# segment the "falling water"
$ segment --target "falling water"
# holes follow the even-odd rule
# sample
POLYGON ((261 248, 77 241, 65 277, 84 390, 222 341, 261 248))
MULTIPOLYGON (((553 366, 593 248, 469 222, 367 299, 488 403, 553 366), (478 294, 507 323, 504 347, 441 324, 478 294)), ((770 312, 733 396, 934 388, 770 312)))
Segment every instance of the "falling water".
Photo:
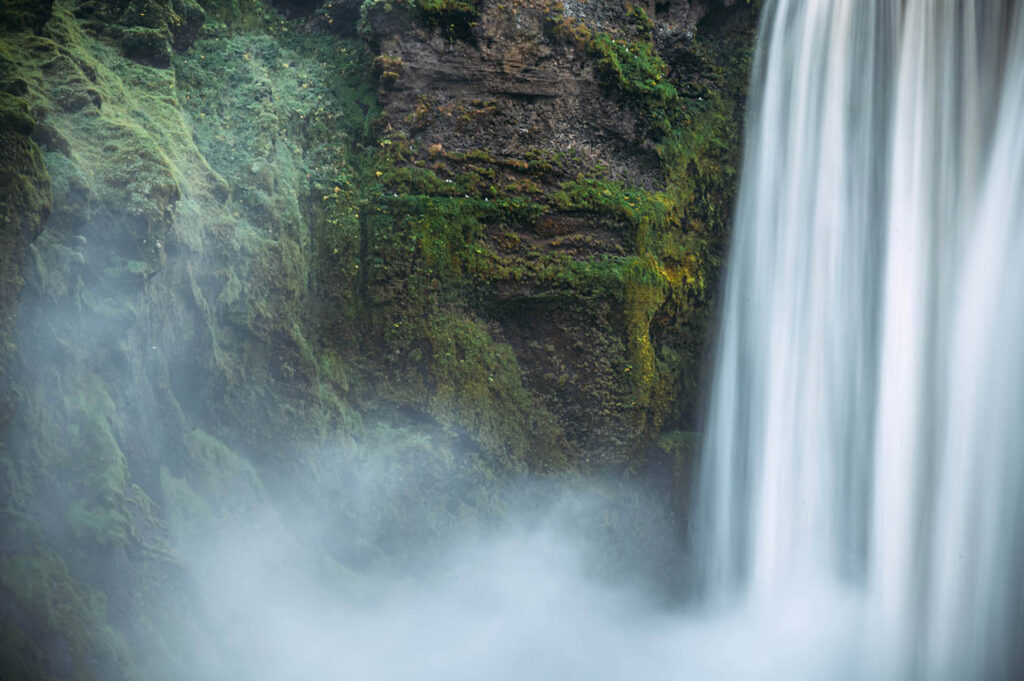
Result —
POLYGON ((748 141, 702 477, 700 512, 708 594, 714 602, 766 602, 821 583, 861 593, 865 604, 866 675, 873 678, 1009 679, 1024 671, 1024 294, 1024 5, 1012 0, 768 0, 765 7, 749 117, 748 141))

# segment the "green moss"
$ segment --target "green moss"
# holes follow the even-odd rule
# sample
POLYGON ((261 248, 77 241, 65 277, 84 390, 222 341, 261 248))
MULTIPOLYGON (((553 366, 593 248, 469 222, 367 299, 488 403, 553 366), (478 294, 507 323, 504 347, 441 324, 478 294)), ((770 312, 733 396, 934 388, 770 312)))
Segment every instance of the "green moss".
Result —
MULTIPOLYGON (((615 36, 605 31, 594 31, 584 23, 566 15, 560 6, 554 6, 547 17, 556 35, 563 36, 573 41, 595 60, 595 68, 606 84, 619 92, 628 100, 636 104, 642 112, 650 132, 655 133, 666 133, 672 128, 672 109, 678 98, 678 92, 668 79, 668 67, 655 50, 652 43, 649 28, 645 39, 633 40, 615 36)), ((629 10, 630 17, 646 16, 643 9, 635 6, 629 10)))
POLYGON ((257 32, 268 29, 272 22, 279 20, 266 4, 258 0, 202 0, 203 7, 214 20, 223 23, 234 31, 245 32, 257 32))
MULTIPOLYGON (((29 137, 36 124, 29 115, 27 101, 0 92, 0 230, 23 242, 28 242, 34 237, 39 224, 49 215, 51 205, 50 178, 43 164, 39 148, 29 137)), ((4 267, 5 272, 15 269, 4 267)))
MULTIPOLYGON (((72 578, 63 560, 51 551, 46 553, 17 555, 0 557, 0 583, 12 595, 17 606, 39 623, 42 631, 34 632, 37 636, 57 637, 65 642, 71 655, 74 672, 84 679, 96 678, 93 670, 106 668, 112 670, 120 668, 127 652, 123 638, 111 629, 107 623, 106 600, 100 593, 82 586, 72 578)), ((26 667, 32 668, 35 655, 31 650, 19 649, 16 641, 5 640, 3 658, 18 657, 26 667)), ((54 661, 47 661, 41 670, 43 674, 56 672, 54 661)))
POLYGON ((185 543, 196 540, 216 525, 219 519, 209 500, 192 487, 187 479, 173 475, 165 465, 160 468, 160 499, 163 516, 175 539, 185 543))
POLYGON ((52 11, 53 0, 0 0, 0 29, 14 32, 26 30, 39 31, 49 18, 52 11))
POLYGON ((34 130, 35 122, 29 114, 27 101, 0 91, 0 119, 6 132, 24 137, 28 137, 34 130))
MULTIPOLYGON (((468 390, 473 399, 463 403, 446 392, 449 381, 438 378, 451 368, 424 360, 435 338, 459 337, 452 327, 465 331, 479 322, 464 302, 505 282, 541 290, 569 301, 603 300, 621 306, 623 358, 618 390, 621 408, 637 430, 651 432, 663 422, 671 407, 680 372, 652 340, 652 324, 663 309, 686 310, 693 302, 704 303, 710 297, 709 248, 706 238, 687 229, 686 214, 691 197, 670 187, 656 192, 610 180, 597 169, 542 189, 531 177, 555 178, 574 162, 565 154, 537 153, 528 160, 500 159, 487 151, 456 153, 429 150, 427 158, 441 159, 428 168, 416 162, 425 157, 413 140, 393 134, 386 138, 374 163, 380 196, 362 217, 368 246, 365 279, 371 302, 390 311, 379 317, 387 356, 410 370, 394 373, 408 381, 404 388, 397 388, 395 400, 422 403, 442 422, 469 430, 489 452, 504 451, 494 434, 536 427, 513 410, 498 427, 490 411, 500 403, 468 390), (558 219, 559 215, 584 215, 596 226, 619 234, 630 250, 622 255, 603 254, 584 257, 560 250, 526 252, 516 234, 558 219), (496 229, 510 233, 497 242, 521 245, 502 250, 493 239, 496 229), (483 181, 489 171, 498 181, 483 181)), ((490 335, 472 335, 481 347, 490 348, 478 358, 504 356, 504 346, 490 335)), ((521 370, 513 354, 506 374, 522 384, 521 370)), ((481 385, 485 369, 482 374, 458 378, 481 385)), ((526 456, 536 464, 544 444, 526 456)))
POLYGON ((244 515, 251 512, 266 501, 265 491, 259 477, 251 463, 213 436, 196 428, 185 436, 184 441, 188 453, 187 472, 192 485, 221 512, 236 515, 244 515))
POLYGON ((626 12, 627 20, 632 24, 640 31, 650 36, 655 27, 654 23, 648 15, 644 7, 638 4, 636 5, 628 6, 626 12))
POLYGON ((420 10, 429 15, 435 15, 464 14, 472 16, 477 16, 479 12, 477 5, 477 0, 415 0, 415 4, 420 10))
POLYGON ((180 472, 174 473, 166 466, 161 466, 159 474, 161 509, 176 542, 184 543, 210 537, 226 526, 236 528, 262 518, 270 507, 267 492, 253 464, 217 438, 200 429, 195 429, 183 437, 187 457, 178 467, 180 472))
POLYGON ((414 280, 414 285, 370 286, 374 292, 391 291, 377 302, 459 300, 503 281, 524 283, 571 297, 593 297, 622 302, 624 313, 624 340, 628 355, 624 381, 631 396, 627 405, 655 425, 665 419, 679 384, 678 354, 669 346, 654 344, 651 325, 671 323, 675 333, 693 334, 686 325, 699 324, 700 310, 709 306, 720 261, 720 243, 727 224, 738 138, 738 120, 731 106, 747 74, 742 50, 734 50, 736 64, 720 69, 725 47, 712 53, 704 42, 693 47, 708 71, 680 90, 651 42, 649 17, 639 8, 629 12, 639 33, 627 40, 552 13, 557 34, 567 36, 585 49, 604 81, 640 110, 650 129, 657 129, 665 186, 655 191, 608 180, 597 167, 569 180, 557 180, 575 166, 565 155, 539 152, 527 159, 498 159, 485 150, 460 154, 432 149, 426 156, 409 140, 393 134, 386 140, 380 180, 394 195, 371 223, 370 282, 414 280), (500 253, 485 235, 510 224, 512 234, 560 214, 585 215, 596 225, 620 234, 629 252, 621 256, 578 257, 559 252, 500 253), (547 188, 529 180, 543 177, 547 188))
MULTIPOLYGON (((465 330, 481 323, 488 336, 470 335, 501 357, 501 332, 484 324, 486 306, 509 290, 582 308, 608 303, 620 310, 616 323, 623 353, 613 391, 637 430, 651 434, 671 415, 680 389, 694 395, 702 320, 711 304, 732 197, 739 122, 733 102, 742 99, 750 37, 725 31, 711 39, 701 35, 688 47, 686 74, 671 70, 654 46, 650 17, 640 7, 627 8, 628 25, 616 33, 595 29, 552 6, 546 9, 554 36, 575 44, 613 94, 640 116, 639 135, 656 141, 661 177, 651 188, 611 180, 605 167, 570 152, 526 151, 521 158, 502 157, 485 148, 449 152, 438 143, 421 148, 414 133, 446 114, 459 123, 497 105, 477 100, 443 105, 425 94, 404 120, 408 133, 384 127, 374 156, 363 158, 362 188, 352 188, 352 174, 325 183, 321 200, 336 229, 331 229, 336 280, 356 283, 367 305, 353 315, 365 320, 372 344, 380 342, 391 379, 385 392, 397 402, 417 405, 456 429, 460 426, 472 433, 510 431, 512 422, 496 427, 482 411, 471 410, 451 398, 437 399, 445 384, 435 375, 448 367, 431 363, 433 339, 455 334, 448 326, 465 330), (597 236, 576 241, 545 237, 586 221, 597 236), (343 258, 357 241, 365 254, 358 263, 343 258)), ((403 66, 396 57, 379 57, 377 71, 398 74, 403 66)), ((367 3, 363 13, 400 10, 404 4, 367 3)), ((493 436, 479 437, 492 452, 501 452, 493 436)), ((513 371, 525 386, 522 366, 513 371)))
POLYGON ((459 39, 471 39, 473 29, 476 25, 476 20, 479 16, 478 0, 413 0, 417 9, 427 24, 439 28, 450 40, 459 39))
POLYGON ((4 671, 5 679, 12 681, 55 681, 55 676, 47 669, 46 656, 29 634, 20 627, 10 622, 0 622, 0 668, 4 671))
POLYGON ((406 404, 418 404, 454 436, 468 438, 487 455, 490 469, 505 474, 530 470, 556 470, 567 465, 564 437, 552 416, 534 394, 525 388, 515 354, 508 345, 495 339, 486 325, 464 309, 434 309, 429 315, 411 314, 407 308, 402 315, 385 317, 402 321, 392 321, 384 334, 383 343, 387 353, 388 378, 383 386, 382 396, 406 404))
POLYGON ((667 131, 670 125, 667 110, 677 99, 677 91, 666 79, 668 68, 649 43, 640 41, 622 42, 607 33, 601 32, 591 35, 585 44, 588 50, 597 56, 597 69, 608 79, 621 90, 642 103, 651 119, 651 125, 656 130, 667 131))
POLYGON ((652 384, 655 380, 655 360, 650 327, 653 318, 665 301, 669 283, 661 272, 657 261, 652 257, 632 259, 624 271, 626 332, 631 361, 629 367, 635 387, 634 394, 641 408, 649 407, 652 401, 658 403, 657 399, 652 399, 652 384))
POLYGON ((677 466, 682 467, 691 463, 691 459, 699 452, 702 437, 701 433, 688 431, 672 430, 664 433, 657 439, 655 446, 663 452, 672 456, 677 466))
POLYGON ((458 430, 467 430, 485 451, 503 453, 504 466, 512 470, 523 470, 528 461, 535 470, 558 470, 566 466, 564 437, 550 415, 535 396, 524 388, 516 355, 507 344, 497 342, 480 322, 462 315, 440 313, 429 320, 424 333, 431 347, 430 375, 438 384, 429 401, 430 411, 445 425, 458 430))
POLYGON ((172 37, 166 29, 149 28, 142 26, 134 26, 119 31, 120 41, 125 54, 129 58, 139 62, 165 68, 170 65, 173 53, 171 46, 172 37))
POLYGON ((127 518, 119 509, 102 505, 90 500, 79 499, 73 501, 65 513, 65 523, 75 540, 85 545, 98 547, 125 546, 128 542, 129 535, 127 518))
MULTIPOLYGON (((9 362, 15 351, 12 335, 17 307, 16 302, 24 283, 23 270, 26 247, 36 236, 50 212, 52 198, 50 178, 43 164, 39 148, 29 137, 35 125, 28 113, 28 107, 25 101, 0 92, 0 427, 6 420, 6 415, 11 413, 8 393, 4 388, 9 362)), ((0 453, 4 445, 0 440, 0 453)))
POLYGON ((174 50, 183 51, 192 43, 206 18, 204 10, 193 0, 122 0, 118 2, 105 2, 101 0, 84 0, 75 6, 75 14, 84 26, 101 35, 109 36, 120 45, 125 56, 140 63, 161 68, 168 68, 174 50))
POLYGON ((128 468, 126 458, 114 434, 121 431, 117 408, 105 390, 98 385, 94 384, 67 399, 66 406, 72 424, 71 433, 76 439, 74 450, 78 453, 72 462, 77 497, 65 511, 65 523, 75 538, 87 544, 106 546, 125 546, 129 539, 129 521, 125 514, 125 500, 128 484, 128 468))

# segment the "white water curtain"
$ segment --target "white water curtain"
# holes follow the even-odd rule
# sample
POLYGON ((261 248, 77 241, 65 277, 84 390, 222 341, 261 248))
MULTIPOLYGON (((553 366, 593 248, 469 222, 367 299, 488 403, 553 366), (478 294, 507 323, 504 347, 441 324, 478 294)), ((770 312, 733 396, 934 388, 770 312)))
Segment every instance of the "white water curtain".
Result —
POLYGON ((765 6, 749 111, 747 150, 726 288, 723 321, 701 479, 699 526, 708 595, 713 602, 779 598, 810 583, 839 583, 866 595, 872 678, 1012 678, 1022 667, 1024 608, 1024 246, 1024 7, 1011 0, 769 0, 765 6))

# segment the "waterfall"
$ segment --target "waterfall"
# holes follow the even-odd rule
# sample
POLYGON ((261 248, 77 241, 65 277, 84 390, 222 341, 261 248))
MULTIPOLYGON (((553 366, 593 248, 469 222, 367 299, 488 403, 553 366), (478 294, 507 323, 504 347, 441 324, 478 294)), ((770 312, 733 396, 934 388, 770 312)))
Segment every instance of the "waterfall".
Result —
POLYGON ((764 10, 749 109, 747 151, 725 293, 724 311, 699 492, 700 541, 708 599, 715 603, 772 600, 814 584, 831 584, 863 594, 870 678, 1012 678, 1024 668, 1024 278, 1024 7, 1014 0, 768 0, 764 10))

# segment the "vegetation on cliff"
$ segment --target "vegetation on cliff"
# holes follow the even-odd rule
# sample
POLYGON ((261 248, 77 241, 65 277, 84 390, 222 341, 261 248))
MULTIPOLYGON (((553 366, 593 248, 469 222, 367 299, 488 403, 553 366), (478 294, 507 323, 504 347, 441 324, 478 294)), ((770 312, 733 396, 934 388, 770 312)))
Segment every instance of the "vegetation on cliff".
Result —
MULTIPOLYGON (((509 347, 519 366, 508 379, 524 386, 535 404, 518 416, 510 412, 500 429, 507 443, 546 424, 541 443, 525 441, 534 457, 562 440, 555 461, 633 462, 663 426, 693 429, 705 337, 735 186, 741 104, 746 85, 754 13, 748 8, 716 9, 705 18, 708 28, 662 26, 659 33, 642 6, 595 6, 596 13, 569 12, 559 3, 483 4, 465 36, 451 36, 391 1, 364 6, 364 31, 380 54, 375 62, 384 106, 376 165, 383 195, 368 231, 367 293, 383 319, 381 341, 395 377, 409 376, 402 400, 431 405, 433 345, 429 336, 448 337, 448 321, 459 317, 490 335, 493 348, 509 347), (565 339, 592 344, 595 353, 566 351, 565 339), (533 51, 543 62, 506 60, 533 51), (556 120, 563 117, 578 121, 575 129, 560 129, 556 120), (480 47, 507 40, 499 54, 480 47)), ((497 407, 519 388, 508 383, 481 397, 497 407)))
POLYGON ((378 2, 362 4, 362 37, 347 4, 244 0, 4 0, 0 33, 0 593, 0 676, 14 678, 143 678, 156 663, 171 677, 188 675, 184 651, 205 634, 179 548, 225 523, 274 514, 302 542, 313 518, 333 518, 353 535, 349 552, 299 554, 341 579, 368 565, 401 563, 410 548, 399 540, 382 546, 372 528, 384 523, 396 537, 436 538, 461 519, 501 514, 500 480, 532 473, 666 465, 681 480, 686 470, 673 456, 692 450, 695 438, 666 430, 693 430, 701 356, 732 195, 753 14, 717 7, 689 39, 690 25, 599 2, 592 18, 551 3, 378 2), (390 480, 417 479, 423 490, 415 499, 398 492, 367 507, 374 524, 337 517, 369 451, 390 480), (533 50, 553 58, 551 71, 522 60, 533 50), (483 35, 495 37, 502 53, 480 53, 483 35), (278 503, 301 494, 302 505, 278 503))

